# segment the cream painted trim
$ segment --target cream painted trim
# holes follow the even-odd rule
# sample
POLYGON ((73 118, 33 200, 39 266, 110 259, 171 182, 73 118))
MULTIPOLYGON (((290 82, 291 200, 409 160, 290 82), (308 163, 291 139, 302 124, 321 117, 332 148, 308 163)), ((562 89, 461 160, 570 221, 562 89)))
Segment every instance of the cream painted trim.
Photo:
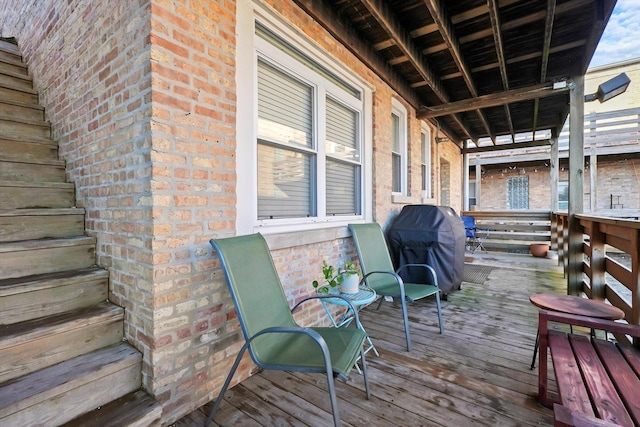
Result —
POLYGON ((414 201, 413 197, 409 196, 402 195, 397 193, 393 193, 391 199, 392 203, 397 204, 410 204, 414 203, 414 201))
POLYGON ((319 242, 333 232, 323 233, 323 229, 332 230, 354 222, 373 221, 373 94, 376 88, 333 57, 280 14, 258 0, 237 2, 237 33, 236 64, 237 107, 236 134, 237 138, 236 159, 237 182, 236 189, 236 234, 241 235, 257 232, 277 235, 295 233, 321 236, 319 242), (329 217, 318 220, 310 219, 276 221, 269 224, 260 224, 255 216, 257 211, 257 187, 256 176, 257 162, 255 146, 257 131, 257 102, 255 94, 257 83, 255 32, 255 22, 257 18, 276 33, 327 66, 338 77, 362 90, 362 155, 361 164, 363 172, 362 187, 362 215, 347 217, 329 217))

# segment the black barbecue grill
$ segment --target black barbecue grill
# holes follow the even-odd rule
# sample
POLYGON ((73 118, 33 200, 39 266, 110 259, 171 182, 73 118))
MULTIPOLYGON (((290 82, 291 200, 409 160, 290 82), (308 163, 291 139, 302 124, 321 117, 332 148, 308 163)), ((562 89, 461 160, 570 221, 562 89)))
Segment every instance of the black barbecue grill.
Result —
MULTIPOLYGON (((393 221, 387 231, 387 235, 392 259, 396 268, 409 264, 428 264, 436 271, 440 288, 445 296, 451 291, 459 289, 463 278, 465 250, 465 228, 460 218, 452 208, 443 206, 423 205, 408 205, 403 208, 401 212, 393 221)), ((426 283, 427 278, 424 274, 424 270, 416 267, 407 267, 401 271, 400 275, 404 281, 412 283, 426 283)))

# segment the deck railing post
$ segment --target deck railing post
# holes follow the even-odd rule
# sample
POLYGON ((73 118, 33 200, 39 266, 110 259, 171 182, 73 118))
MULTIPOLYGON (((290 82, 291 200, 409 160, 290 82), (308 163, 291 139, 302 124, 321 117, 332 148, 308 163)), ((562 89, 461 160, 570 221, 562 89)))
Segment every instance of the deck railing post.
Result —
POLYGON ((568 239, 568 254, 567 294, 577 295, 582 292, 583 255, 583 247, 584 241, 582 227, 576 215, 584 212, 584 147, 584 75, 577 75, 572 77, 574 84, 570 91, 569 156, 569 183, 568 226, 569 230, 568 239))
POLYGON ((590 278, 591 292, 591 299, 603 301, 606 297, 605 266, 606 257, 605 240, 605 235, 601 229, 600 223, 596 221, 590 221, 591 226, 590 227, 591 232, 590 239, 591 254, 590 259, 591 274, 590 278))
MULTIPOLYGON (((636 325, 640 325, 640 229, 636 229, 633 234, 632 241, 631 265, 632 279, 633 283, 631 283, 631 310, 632 312, 631 319, 627 319, 628 323, 636 325)), ((636 347, 640 347, 640 338, 634 337, 633 342, 636 347)))
POLYGON ((550 249, 553 250, 558 251, 558 216, 555 212, 551 212, 550 231, 550 249))

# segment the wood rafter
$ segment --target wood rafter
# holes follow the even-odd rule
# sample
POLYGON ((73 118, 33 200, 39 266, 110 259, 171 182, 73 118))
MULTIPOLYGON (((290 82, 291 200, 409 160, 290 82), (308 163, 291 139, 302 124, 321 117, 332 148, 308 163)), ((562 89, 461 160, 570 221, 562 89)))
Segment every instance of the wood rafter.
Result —
POLYGON ((497 151, 512 150, 523 148, 527 148, 541 146, 546 146, 550 144, 550 140, 547 139, 543 140, 534 141, 518 143, 513 143, 498 145, 494 145, 482 147, 472 148, 466 148, 462 151, 464 155, 465 154, 473 154, 489 152, 497 151))
MULTIPOLYGON (((478 96, 477 90, 470 70, 462 54, 459 41, 455 35, 452 25, 445 11, 440 5, 438 0, 423 0, 430 13, 457 67, 460 71, 470 93, 474 99, 478 96)), ((486 133, 491 135, 491 139, 495 142, 495 136, 492 132, 487 119, 481 110, 475 110, 485 129, 486 133)))
POLYGON ((396 73, 391 66, 385 63, 371 46, 357 34, 353 27, 334 10, 326 6, 324 2, 320 0, 294 0, 295 3, 314 19, 355 56, 378 75, 381 79, 395 90, 411 105, 415 108, 419 106, 421 102, 403 78, 396 73))
MULTIPOLYGON (((587 40, 581 40, 557 46, 550 49, 550 54, 571 50, 583 46, 587 43, 587 40)), ((542 52, 540 51, 511 58, 506 60, 506 65, 516 64, 525 61, 542 57, 542 52)), ((500 64, 498 62, 494 62, 481 66, 472 68, 473 73, 499 68, 500 64)), ((447 80, 461 77, 460 71, 455 73, 452 73, 441 76, 441 80, 447 80)))
MULTIPOLYGON (((413 40, 409 34, 405 32, 389 8, 388 5, 380 0, 361 0, 361 3, 368 11, 389 37, 417 71, 423 79, 442 103, 448 103, 449 99, 439 79, 428 66, 418 48, 414 45, 413 40)), ((472 136, 461 118, 454 114, 453 117, 456 123, 464 133, 467 138, 477 141, 477 137, 472 136)))
POLYGON ((504 105, 508 103, 518 102, 557 95, 569 91, 568 87, 557 89, 553 89, 552 84, 541 84, 539 85, 480 96, 476 98, 453 102, 443 105, 420 109, 417 114, 418 118, 422 119, 438 117, 478 109, 504 105))
MULTIPOLYGON (((503 31, 517 28, 521 26, 545 19, 547 15, 545 11, 541 11, 507 22, 501 23, 501 30, 503 31)), ((592 0, 573 0, 556 6, 555 14, 561 14, 571 12, 581 7, 585 7, 592 3, 592 0)), ((494 31, 486 29, 459 38, 460 45, 481 39, 487 37, 492 36, 494 31)), ((438 29, 435 25, 430 25, 413 30, 410 34, 414 37, 420 36, 436 32, 438 29)), ((441 43, 422 50, 422 54, 427 55, 437 53, 448 49, 447 43, 441 43)), ((381 49, 387 48, 392 45, 390 39, 375 46, 381 49)), ((477 12, 477 16, 489 12, 485 7, 473 9, 477 12)), ((395 64, 408 61, 408 57, 399 57, 394 60, 395 64)), ((499 1, 499 7, 504 7, 514 1, 499 1)), ((441 77, 443 80, 447 78, 460 77, 462 74, 452 74, 451 77, 441 77)), ((456 17, 460 15, 457 15, 451 18, 452 23, 460 22, 456 17)), ((535 55, 541 56, 543 52, 539 52, 535 55)), ((472 69, 473 73, 478 70, 472 69)), ((566 47, 571 48, 571 44, 566 47)), ((498 66, 497 62, 494 67, 498 66)))
MULTIPOLYGON (((554 20, 556 7, 556 0, 548 0, 547 4, 545 24, 545 30, 542 49, 542 58, 540 78, 540 83, 545 83, 547 79, 548 62, 551 49, 551 39, 554 20)), ((535 139, 535 133, 537 129, 538 116, 539 112, 539 99, 535 99, 533 113, 533 123, 532 127, 533 133, 533 139, 535 139)))
MULTIPOLYGON (((490 18, 493 30, 494 42, 496 49, 496 55, 498 59, 498 65, 504 90, 507 91, 510 89, 506 65, 506 59, 504 53, 499 11, 498 0, 487 0, 490 18)), ((504 107, 506 119, 511 133, 512 140, 515 140, 515 133, 509 105, 505 103, 504 107)), ((495 146, 495 139, 492 140, 495 146)))

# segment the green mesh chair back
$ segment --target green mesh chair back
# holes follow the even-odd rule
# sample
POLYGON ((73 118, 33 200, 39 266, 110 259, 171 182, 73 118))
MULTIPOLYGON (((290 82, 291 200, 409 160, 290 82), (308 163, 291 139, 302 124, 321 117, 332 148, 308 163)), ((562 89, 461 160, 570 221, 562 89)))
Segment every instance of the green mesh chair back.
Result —
MULTIPOLYGON (((363 346, 367 334, 362 329, 323 327, 302 327, 296 324, 283 289, 268 246, 261 234, 254 234, 222 239, 212 239, 210 242, 219 257, 236 310, 245 341, 222 387, 205 425, 209 425, 238 366, 245 351, 249 351, 253 361, 261 368, 326 374, 335 426, 340 424, 333 376, 346 380, 357 359, 362 365, 366 395, 370 397, 363 346)), ((310 296, 294 306, 294 310, 305 301, 328 296, 310 296)))
MULTIPOLYGON (((217 250, 229 285, 229 289, 237 309, 237 313, 244 336, 247 340, 263 329, 276 326, 283 327, 297 327, 292 315, 268 247, 261 234, 253 234, 226 239, 217 239, 211 242, 217 250)), ((256 338, 249 349, 254 361, 263 360, 271 352, 270 345, 273 341, 266 338, 256 338)))
MULTIPOLYGON (((439 328, 441 335, 443 331, 443 326, 440 299, 440 291, 435 270, 430 266, 423 264, 411 264, 411 266, 422 268, 430 279, 430 284, 405 283, 394 269, 387 245, 381 226, 377 223, 369 223, 365 224, 350 224, 349 228, 352 234, 358 255, 361 269, 367 285, 375 290, 378 295, 387 296, 399 299, 402 307, 403 319, 408 352, 411 350, 411 343, 407 310, 407 303, 430 296, 435 296, 439 328)), ((384 299, 380 299, 379 308, 384 299)))
MULTIPOLYGON (((373 272, 395 272, 382 229, 378 223, 370 223, 366 224, 349 224, 359 257, 360 265, 363 275, 373 272)), ((385 289, 390 286, 397 287, 397 280, 393 277, 389 275, 372 275, 367 278, 367 285, 375 290, 382 295, 385 289)))

